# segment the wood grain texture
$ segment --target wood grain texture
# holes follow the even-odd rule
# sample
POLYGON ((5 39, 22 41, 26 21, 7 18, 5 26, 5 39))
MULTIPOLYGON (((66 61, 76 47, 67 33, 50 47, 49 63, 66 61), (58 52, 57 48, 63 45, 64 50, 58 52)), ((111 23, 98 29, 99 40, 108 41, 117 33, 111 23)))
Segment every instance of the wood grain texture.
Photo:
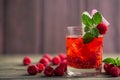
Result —
POLYGON ((65 43, 66 27, 69 26, 74 26, 78 25, 81 26, 81 16, 82 12, 87 10, 87 11, 91 12, 91 10, 95 8, 99 10, 103 15, 110 23, 109 30, 107 34, 105 35, 104 40, 104 52, 108 52, 106 53, 112 52, 119 53, 120 51, 120 24, 120 5, 119 7, 120 1, 118 0, 49 0, 0 0, 0 49, 0 53, 9 54, 14 54, 19 53, 23 54, 28 53, 46 53, 46 52, 50 53, 54 53, 65 52, 65 43))
POLYGON ((7 5, 6 8, 6 23, 5 21, 6 26, 5 26, 6 28, 5 33, 6 31, 5 40, 5 53, 28 53, 35 52, 35 48, 36 36, 36 24, 35 19, 36 15, 35 8, 36 8, 34 0, 7 0, 6 5, 7 5))
POLYGON ((4 50, 3 46, 4 47, 3 43, 4 45, 4 1, 2 0, 0 0, 0 54, 4 53, 3 52, 3 48, 4 50))
MULTIPOLYGON (((38 73, 38 74, 34 76, 28 75, 27 70, 27 66, 23 66, 22 63, 22 62, 24 55, 20 55, 8 56, 1 56, 0 54, 0 62, 1 60, 0 65, 0 80, 34 80, 32 79, 37 80, 120 80, 120 77, 110 77, 109 75, 105 75, 104 73, 97 76, 83 77, 73 77, 61 76, 57 76, 47 77, 43 75, 45 74, 41 73, 38 73)), ((29 56, 31 57, 33 64, 34 62, 34 64, 38 62, 38 60, 43 56, 41 55, 33 55, 33 54, 29 56)), ((114 55, 109 53, 109 56, 108 54, 104 54, 103 57, 104 58, 108 56, 113 57, 118 56, 118 54, 114 54, 114 55)), ((52 57, 55 56, 54 54, 52 57)))

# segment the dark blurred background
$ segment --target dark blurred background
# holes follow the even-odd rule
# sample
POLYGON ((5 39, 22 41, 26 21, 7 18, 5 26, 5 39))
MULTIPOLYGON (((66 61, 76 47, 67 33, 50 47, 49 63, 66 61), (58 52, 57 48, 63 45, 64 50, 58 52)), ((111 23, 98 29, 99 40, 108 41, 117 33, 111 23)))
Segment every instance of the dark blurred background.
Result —
POLYGON ((101 12, 106 19, 110 22, 109 31, 104 37, 104 53, 120 53, 120 4, 120 0, 0 0, 0 54, 16 54, 37 53, 35 54, 42 53, 46 53, 46 52, 50 53, 54 53, 65 52, 65 30, 67 26, 72 26, 81 25, 81 13, 86 10, 90 12, 91 12, 91 10, 95 8, 101 12))

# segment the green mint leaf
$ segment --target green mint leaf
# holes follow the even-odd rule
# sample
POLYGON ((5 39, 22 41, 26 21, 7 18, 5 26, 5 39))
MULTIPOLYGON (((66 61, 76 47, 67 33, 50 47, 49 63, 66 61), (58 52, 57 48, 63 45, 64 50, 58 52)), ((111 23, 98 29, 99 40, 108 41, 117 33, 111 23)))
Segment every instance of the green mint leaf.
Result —
POLYGON ((91 42, 91 40, 92 42, 94 38, 92 34, 93 33, 88 32, 84 34, 86 35, 83 36, 83 43, 86 44, 91 42))
POLYGON ((118 66, 120 66, 120 60, 118 60, 118 66))
POLYGON ((112 58, 107 58, 102 61, 105 63, 115 64, 115 60, 112 58))
POLYGON ((88 15, 84 14, 82 14, 82 20, 83 24, 85 24, 87 26, 91 27, 92 25, 92 20, 88 15))
POLYGON ((116 66, 120 66, 120 59, 119 61, 118 56, 115 60, 115 64, 116 66))
POLYGON ((93 36, 97 38, 99 36, 99 32, 97 28, 92 28, 92 32, 93 36))
POLYGON ((84 44, 86 44, 90 42, 92 42, 95 37, 98 38, 99 34, 99 32, 97 28, 96 29, 96 25, 97 25, 102 22, 102 15, 98 12, 97 12, 91 17, 89 13, 87 12, 83 12, 82 17, 82 24, 84 27, 84 31, 83 40, 84 44))
POLYGON ((100 13, 98 12, 97 12, 93 15, 92 19, 95 25, 96 24, 97 25, 102 22, 102 17, 100 13))
POLYGON ((87 25, 86 27, 85 25, 84 30, 86 32, 90 31, 90 29, 87 25))

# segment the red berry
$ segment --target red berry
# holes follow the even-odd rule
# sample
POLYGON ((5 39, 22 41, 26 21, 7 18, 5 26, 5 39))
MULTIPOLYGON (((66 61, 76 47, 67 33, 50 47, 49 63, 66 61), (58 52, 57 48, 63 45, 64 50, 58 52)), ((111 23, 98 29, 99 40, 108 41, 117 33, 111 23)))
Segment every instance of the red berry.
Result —
POLYGON ((104 23, 103 22, 97 25, 97 29, 98 29, 100 34, 106 34, 107 30, 108 30, 108 26, 104 23))
POLYGON ((54 70, 51 66, 47 66, 44 71, 44 74, 49 77, 50 77, 54 74, 54 70))
POLYGON ((61 59, 61 61, 67 58, 66 54, 62 53, 60 53, 59 56, 61 59))
POLYGON ((63 62, 64 64, 64 62, 67 63, 67 60, 65 58, 61 63, 63 62))
POLYGON ((115 66, 110 69, 110 74, 114 77, 118 77, 120 74, 120 69, 117 67, 115 66))
POLYGON ((63 68, 65 73, 67 70, 67 61, 65 60, 62 62, 61 62, 59 66, 63 68))
POLYGON ((52 59, 50 55, 46 53, 43 57, 47 58, 51 63, 52 59))
POLYGON ((43 64, 41 63, 36 64, 37 68, 38 66, 39 72, 42 72, 44 69, 45 68, 43 64))
POLYGON ((60 57, 59 56, 55 56, 52 60, 52 62, 54 65, 58 65, 61 61, 60 57))
POLYGON ((107 75, 108 73, 109 75, 109 69, 108 68, 110 64, 106 63, 104 65, 104 69, 107 75))
POLYGON ((25 56, 27 57, 24 57, 23 62, 24 65, 30 65, 31 63, 31 58, 29 56, 25 56))
POLYGON ((110 69, 115 66, 112 64, 105 63, 104 65, 104 69, 106 73, 106 74, 110 74, 110 69))
POLYGON ((64 67, 59 65, 59 66, 55 68, 54 73, 56 76, 63 76, 64 75, 64 71, 65 71, 64 67))
POLYGON ((44 57, 38 62, 44 64, 44 66, 48 66, 49 64, 49 62, 47 58, 44 57))
POLYGON ((29 66, 28 66, 27 70, 28 74, 32 75, 36 75, 38 72, 38 67, 35 65, 31 65, 29 66))

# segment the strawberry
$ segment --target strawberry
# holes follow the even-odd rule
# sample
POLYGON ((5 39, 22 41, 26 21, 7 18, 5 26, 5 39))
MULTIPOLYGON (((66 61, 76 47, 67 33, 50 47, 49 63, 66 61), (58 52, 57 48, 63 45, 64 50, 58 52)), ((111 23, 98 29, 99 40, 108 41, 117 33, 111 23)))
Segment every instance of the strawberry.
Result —
POLYGON ((100 34, 106 34, 107 30, 108 30, 108 26, 104 23, 103 22, 97 25, 97 29, 98 29, 100 34))
POLYGON ((120 69, 117 67, 115 66, 110 69, 110 74, 114 77, 118 77, 120 74, 120 69))
POLYGON ((23 60, 23 63, 26 67, 26 65, 30 65, 31 63, 31 58, 29 56, 25 56, 23 60))

